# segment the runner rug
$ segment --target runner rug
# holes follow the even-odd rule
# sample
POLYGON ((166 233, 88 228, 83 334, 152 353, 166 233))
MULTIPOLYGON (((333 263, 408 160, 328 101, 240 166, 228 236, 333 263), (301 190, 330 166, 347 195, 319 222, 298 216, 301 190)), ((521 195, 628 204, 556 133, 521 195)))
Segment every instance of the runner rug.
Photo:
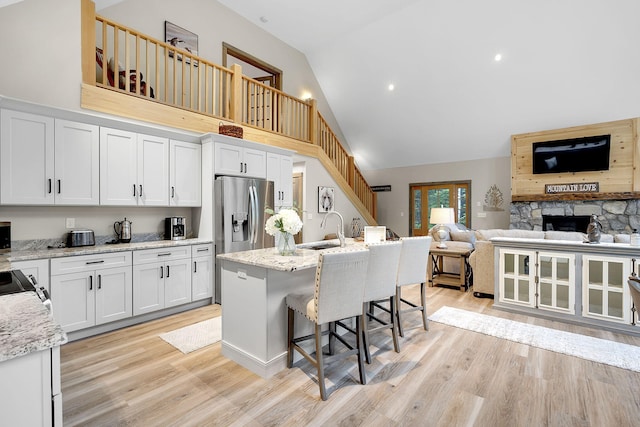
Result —
POLYGON ((217 317, 200 322, 169 332, 163 333, 159 335, 162 339, 186 354, 217 342, 221 339, 221 317, 217 317))
POLYGON ((608 340, 553 329, 449 307, 443 306, 428 318, 436 322, 532 346, 551 351, 568 355, 633 371, 640 372, 640 347, 608 340))

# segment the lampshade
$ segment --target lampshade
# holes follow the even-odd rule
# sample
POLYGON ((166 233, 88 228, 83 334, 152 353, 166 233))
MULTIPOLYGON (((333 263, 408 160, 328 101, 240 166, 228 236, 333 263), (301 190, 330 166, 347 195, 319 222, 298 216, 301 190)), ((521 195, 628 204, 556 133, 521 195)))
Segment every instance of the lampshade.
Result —
POLYGON ((430 223, 433 224, 451 224, 455 223, 455 214, 453 208, 446 208, 443 207, 439 208, 431 208, 430 223))

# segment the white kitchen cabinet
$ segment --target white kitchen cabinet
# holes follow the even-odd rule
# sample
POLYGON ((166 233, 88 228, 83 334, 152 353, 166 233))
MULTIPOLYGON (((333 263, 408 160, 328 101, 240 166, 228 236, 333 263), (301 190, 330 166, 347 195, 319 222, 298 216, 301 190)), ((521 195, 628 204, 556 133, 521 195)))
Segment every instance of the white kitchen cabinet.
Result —
POLYGON ((276 211, 283 207, 293 207, 293 166, 291 156, 277 154, 275 153, 267 153, 267 180, 274 181, 274 202, 276 211))
POLYGON ((216 142, 214 150, 214 169, 216 175, 226 175, 243 176, 261 178, 266 178, 266 152, 258 149, 236 145, 216 142))
POLYGON ((191 246, 180 246, 171 248, 151 249, 135 251, 133 255, 133 281, 135 285, 133 289, 133 314, 137 315, 155 311, 165 308, 191 302, 191 275, 190 271, 191 255, 191 246))
POLYGON ((45 289, 50 293, 49 259, 39 259, 35 260, 15 261, 11 262, 11 268, 14 269, 21 270, 27 277, 30 275, 36 279, 37 285, 45 289))
POLYGON ((117 252, 119 253, 70 257, 51 260, 51 294, 54 316, 66 333, 126 318, 132 316, 132 257, 131 252, 117 252))
POLYGON ((623 257, 584 255, 582 259, 583 293, 583 316, 617 322, 631 323, 631 313, 632 302, 626 282, 631 273, 632 262, 630 258, 623 257))
POLYGON ((533 251, 528 251, 505 249, 500 249, 499 268, 500 298, 500 302, 505 302, 532 307, 535 305, 535 263, 536 253, 533 251))
POLYGON ((0 202, 4 204, 27 205, 97 205, 99 201, 99 135, 97 126, 9 110, 1 110, 0 115, 0 167, 1 173, 0 202))
POLYGON ((169 170, 170 187, 169 202, 170 206, 201 206, 201 145, 174 140, 170 140, 170 172, 169 170))
POLYGON ((143 206, 169 206, 169 139, 115 129, 107 128, 100 128, 100 205, 143 206))
POLYGON ((204 244, 202 245, 192 245, 192 300, 194 301, 213 297, 213 244, 204 244))

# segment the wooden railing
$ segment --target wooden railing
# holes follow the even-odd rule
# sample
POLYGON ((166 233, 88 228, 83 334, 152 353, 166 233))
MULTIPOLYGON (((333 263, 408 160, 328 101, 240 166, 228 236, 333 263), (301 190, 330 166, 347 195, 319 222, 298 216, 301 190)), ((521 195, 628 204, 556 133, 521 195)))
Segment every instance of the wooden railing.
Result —
MULTIPOLYGON (((92 1, 82 0, 83 83, 92 85, 196 113, 219 120, 235 123, 319 146, 374 219, 376 215, 376 202, 375 195, 356 166, 353 157, 348 154, 333 131, 318 111, 314 100, 301 100, 262 83, 242 75, 242 68, 236 64, 228 68, 210 62, 187 51, 140 33, 96 14, 92 1)), ((217 129, 217 123, 211 129, 217 129)))

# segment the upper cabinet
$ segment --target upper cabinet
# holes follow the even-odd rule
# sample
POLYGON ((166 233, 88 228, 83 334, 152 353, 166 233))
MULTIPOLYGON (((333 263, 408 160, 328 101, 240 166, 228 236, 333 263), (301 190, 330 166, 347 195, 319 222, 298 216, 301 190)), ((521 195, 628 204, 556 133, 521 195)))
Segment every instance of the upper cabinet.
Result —
POLYGON ((243 176, 259 178, 266 178, 266 153, 265 151, 239 145, 216 142, 214 150, 214 164, 215 174, 220 175, 228 175, 243 176))
POLYGON ((274 199, 275 209, 277 210, 283 207, 292 207, 293 203, 292 191, 293 189, 293 168, 291 156, 272 153, 267 153, 267 180, 274 181, 274 199))
POLYGON ((170 206, 201 206, 201 145, 180 141, 170 140, 170 189, 169 200, 170 206))
POLYGON ((98 205, 99 199, 99 128, 95 126, 27 113, 3 109, 0 113, 0 203, 22 205, 98 205))
POLYGON ((144 206, 167 206, 169 202, 169 143, 168 139, 108 128, 101 128, 100 133, 100 204, 105 205, 144 206))

